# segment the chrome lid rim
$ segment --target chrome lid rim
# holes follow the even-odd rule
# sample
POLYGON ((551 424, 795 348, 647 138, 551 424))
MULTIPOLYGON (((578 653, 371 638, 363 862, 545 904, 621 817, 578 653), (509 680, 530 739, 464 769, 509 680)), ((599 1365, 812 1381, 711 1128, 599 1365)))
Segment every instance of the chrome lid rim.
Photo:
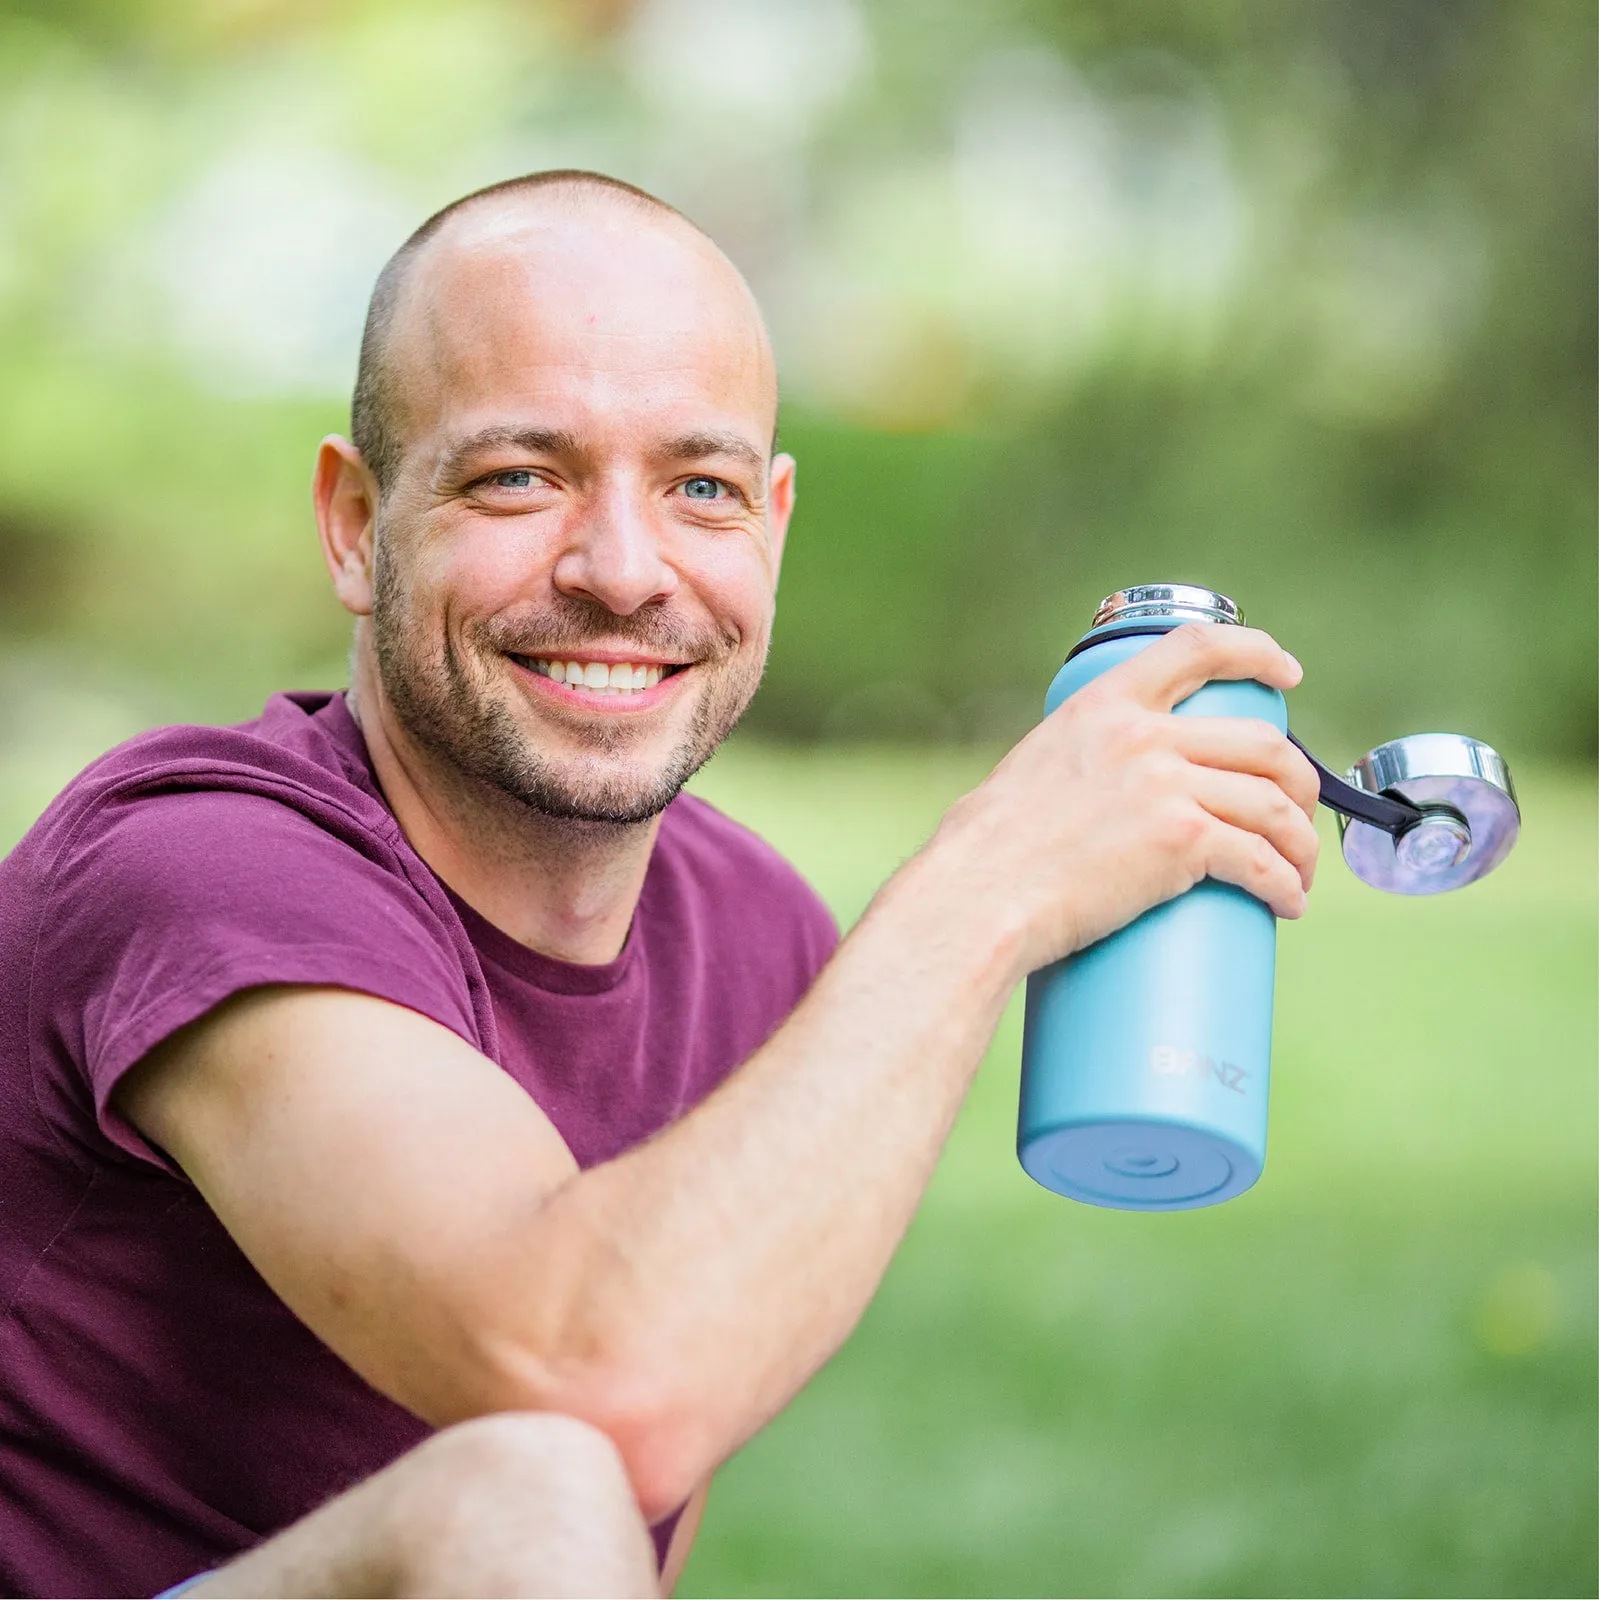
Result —
POLYGON ((1242 626, 1244 618, 1241 608, 1227 596, 1201 586, 1172 583, 1129 586, 1106 597, 1095 611, 1090 629, 1115 624, 1124 624, 1147 619, 1172 619, 1242 626))

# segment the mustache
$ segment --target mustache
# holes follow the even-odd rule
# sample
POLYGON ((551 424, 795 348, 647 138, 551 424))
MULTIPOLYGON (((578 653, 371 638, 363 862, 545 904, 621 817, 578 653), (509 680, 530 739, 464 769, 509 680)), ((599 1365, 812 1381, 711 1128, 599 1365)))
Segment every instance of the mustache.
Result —
POLYGON ((474 631, 481 642, 500 652, 524 656, 553 658, 580 652, 582 646, 601 640, 611 647, 637 647, 641 654, 652 654, 688 662, 713 661, 730 653, 739 643, 737 636, 708 623, 695 624, 670 612, 664 603, 621 616, 598 603, 567 596, 558 602, 487 620, 474 631))

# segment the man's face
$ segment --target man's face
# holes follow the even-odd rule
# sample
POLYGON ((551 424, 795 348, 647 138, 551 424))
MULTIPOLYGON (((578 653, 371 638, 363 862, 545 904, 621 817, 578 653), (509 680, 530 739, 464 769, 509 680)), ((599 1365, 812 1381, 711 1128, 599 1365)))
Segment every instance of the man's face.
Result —
POLYGON ((405 455, 376 515, 372 638, 385 697, 413 739, 450 766, 555 817, 637 822, 657 814, 728 733, 755 692, 767 654, 780 550, 792 500, 792 461, 769 457, 776 397, 768 350, 748 291, 710 246, 679 225, 609 205, 512 223, 494 214, 464 218, 429 248, 401 305, 389 361, 405 455))

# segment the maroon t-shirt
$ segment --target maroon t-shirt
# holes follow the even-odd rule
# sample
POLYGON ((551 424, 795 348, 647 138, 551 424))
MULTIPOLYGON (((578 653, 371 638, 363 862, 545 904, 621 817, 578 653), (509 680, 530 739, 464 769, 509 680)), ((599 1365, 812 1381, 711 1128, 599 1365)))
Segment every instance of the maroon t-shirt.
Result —
POLYGON ((496 1061, 544 1109, 584 1167, 609 1160, 687 1112, 765 1041, 803 993, 837 941, 831 916, 793 870, 751 833, 690 796, 668 807, 623 954, 604 966, 571 965, 530 952, 451 896, 410 847, 379 793, 361 735, 338 694, 276 695, 257 721, 232 729, 170 728, 138 738, 101 759, 71 784, 0 868, 0 1589, 9 1594, 149 1595, 253 1545, 424 1439, 427 1425, 359 1379, 272 1294, 183 1174, 107 1106, 114 1084, 160 1040, 242 988, 268 983, 332 984, 377 995, 434 1018, 496 1061))

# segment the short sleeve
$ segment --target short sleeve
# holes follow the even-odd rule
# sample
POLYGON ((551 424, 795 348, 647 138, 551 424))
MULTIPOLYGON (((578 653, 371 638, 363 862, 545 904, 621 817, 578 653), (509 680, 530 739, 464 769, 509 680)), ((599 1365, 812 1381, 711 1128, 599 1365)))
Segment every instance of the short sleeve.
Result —
POLYGON ((806 987, 810 984, 836 951, 841 939, 840 927, 832 911, 808 884, 801 880, 797 911, 799 925, 798 940, 802 960, 807 968, 806 987))
POLYGON ((124 1152, 172 1171, 171 1163, 108 1106, 120 1078, 162 1040, 242 989, 271 984, 329 985, 368 993, 425 1014, 482 1048, 459 951, 428 901, 379 849, 368 850, 275 798, 247 792, 197 789, 113 797, 91 809, 56 860, 44 903, 31 980, 30 1008, 33 1048, 47 1052, 56 1071, 69 1061, 86 1078, 100 1131, 124 1152))

